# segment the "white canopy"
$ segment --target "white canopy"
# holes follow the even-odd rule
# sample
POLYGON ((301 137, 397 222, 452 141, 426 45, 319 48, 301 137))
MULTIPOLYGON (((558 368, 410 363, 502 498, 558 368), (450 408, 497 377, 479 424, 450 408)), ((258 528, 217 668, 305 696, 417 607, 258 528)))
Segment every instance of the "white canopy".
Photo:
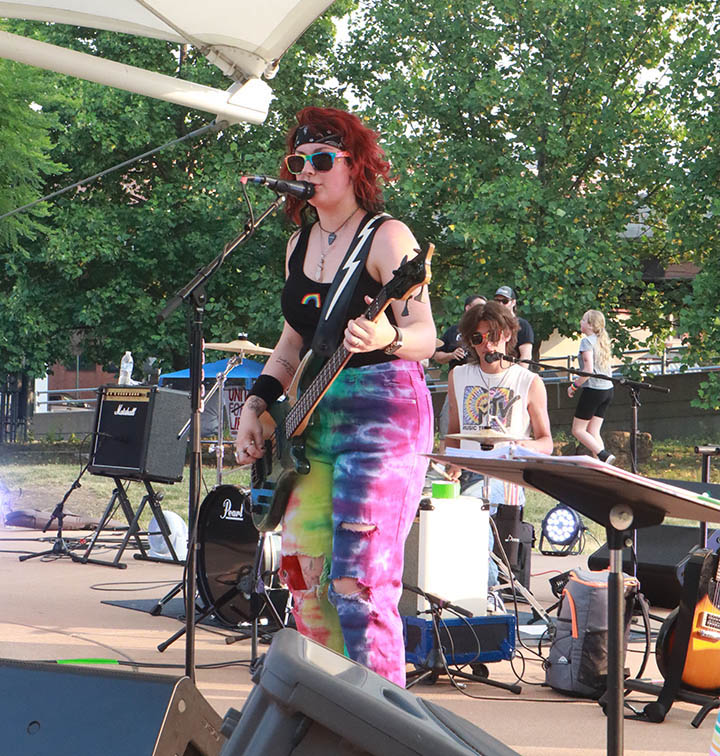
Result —
POLYGON ((271 95, 270 87, 260 80, 260 76, 272 77, 281 56, 315 19, 332 5, 333 0, 158 0, 21 0, 6 2, 0 1, 0 17, 55 22, 144 36, 193 45, 235 82, 227 92, 4 32, 0 32, 0 56, 206 111, 230 122, 247 121, 260 124, 267 116, 271 95))

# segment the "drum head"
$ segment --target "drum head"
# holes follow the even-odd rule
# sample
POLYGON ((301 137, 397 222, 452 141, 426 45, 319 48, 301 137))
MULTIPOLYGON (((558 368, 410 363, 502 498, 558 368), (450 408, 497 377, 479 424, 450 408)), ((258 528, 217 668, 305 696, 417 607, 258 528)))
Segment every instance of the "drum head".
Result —
MULTIPOLYGON (((208 608, 212 606, 217 619, 224 624, 234 627, 244 622, 252 621, 263 606, 262 597, 252 594, 253 577, 259 538, 259 533, 252 522, 250 493, 229 485, 221 485, 212 490, 200 504, 198 524, 198 561, 197 566, 198 592, 208 608), (237 593, 233 590, 237 585, 241 588, 237 593)), ((266 537, 261 563, 262 574, 277 569, 273 548, 269 546, 266 537)), ((270 582, 266 577, 264 585, 269 586, 270 582)))

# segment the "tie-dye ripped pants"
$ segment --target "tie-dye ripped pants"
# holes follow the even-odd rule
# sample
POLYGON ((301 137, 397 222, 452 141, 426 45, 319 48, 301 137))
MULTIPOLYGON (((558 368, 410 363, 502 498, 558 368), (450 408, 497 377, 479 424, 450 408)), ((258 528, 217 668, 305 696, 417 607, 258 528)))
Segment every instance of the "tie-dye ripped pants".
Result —
POLYGON ((293 598, 293 612, 298 630, 304 635, 363 664, 375 672, 404 687, 405 681, 405 652, 398 603, 402 589, 404 543, 417 512, 428 462, 421 454, 432 449, 432 407, 422 368, 417 362, 398 360, 342 371, 316 409, 306 437, 311 473, 300 477, 286 508, 282 537, 282 572, 293 598))

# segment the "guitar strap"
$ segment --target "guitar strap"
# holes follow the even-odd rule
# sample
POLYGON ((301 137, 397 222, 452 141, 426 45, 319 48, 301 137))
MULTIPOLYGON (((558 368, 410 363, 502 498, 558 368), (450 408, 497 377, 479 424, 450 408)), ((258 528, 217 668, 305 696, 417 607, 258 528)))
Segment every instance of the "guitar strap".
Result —
POLYGON ((325 360, 335 351, 341 339, 341 335, 347 323, 347 311, 363 270, 377 229, 392 216, 384 213, 374 215, 366 213, 335 276, 322 308, 318 325, 311 346, 312 352, 325 360))

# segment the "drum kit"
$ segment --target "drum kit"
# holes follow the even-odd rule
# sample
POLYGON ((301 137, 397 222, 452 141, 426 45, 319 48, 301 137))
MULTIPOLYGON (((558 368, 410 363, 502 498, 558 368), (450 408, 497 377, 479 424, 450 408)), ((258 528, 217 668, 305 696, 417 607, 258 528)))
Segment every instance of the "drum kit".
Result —
MULTIPOLYGON (((223 626, 237 630, 244 624, 253 623, 253 642, 257 639, 257 622, 261 619, 280 627, 286 624, 290 592, 283 588, 277 576, 280 564, 280 536, 278 532, 260 534, 252 520, 250 492, 240 487, 222 483, 224 431, 223 385, 230 371, 249 354, 271 355, 273 350, 259 346, 243 337, 226 343, 205 343, 205 349, 234 352, 225 369, 216 376, 215 383, 205 398, 206 403, 219 391, 218 427, 216 443, 217 471, 217 484, 200 504, 197 517, 197 591, 199 599, 199 620, 211 615, 223 626)), ((181 584, 158 602, 152 614, 159 614, 164 604, 183 588, 181 584)), ((158 647, 163 650, 182 634, 181 630, 158 647)))
POLYGON ((286 612, 289 593, 281 587, 277 575, 280 564, 280 535, 276 531, 261 535, 252 522, 250 492, 235 486, 222 484, 222 452, 224 435, 223 386, 229 372, 248 355, 271 355, 273 350, 253 343, 243 335, 238 339, 228 342, 205 342, 205 349, 232 352, 227 368, 217 376, 215 384, 207 396, 206 401, 219 390, 218 433, 216 443, 218 453, 217 484, 201 503, 198 516, 198 594, 207 607, 212 607, 216 620, 230 627, 286 612), (273 612, 271 605, 261 606, 261 593, 268 588, 267 596, 277 611, 273 612), (228 600, 228 590, 236 585, 239 591, 228 600), (260 592, 254 584, 256 580, 261 582, 260 592))

